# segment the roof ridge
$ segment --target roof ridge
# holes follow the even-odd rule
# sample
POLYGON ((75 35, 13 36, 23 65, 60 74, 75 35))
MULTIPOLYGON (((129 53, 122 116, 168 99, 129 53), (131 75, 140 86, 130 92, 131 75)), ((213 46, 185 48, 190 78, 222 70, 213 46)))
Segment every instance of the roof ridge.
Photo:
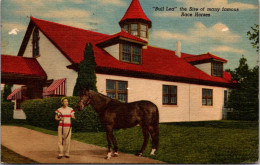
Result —
POLYGON ((37 20, 42 21, 55 24, 67 27, 76 29, 81 30, 88 31, 88 32, 100 34, 104 35, 108 35, 110 34, 106 34, 102 33, 89 30, 88 30, 81 28, 71 26, 59 23, 46 20, 33 17, 34 16, 29 17, 32 19, 30 20, 34 20, 32 21, 37 20))
MULTIPOLYGON (((147 46, 152 47, 159 49, 161 49, 174 52, 177 50, 172 50, 165 48, 163 48, 151 45, 147 45, 147 46)), ((181 52, 181 53, 189 55, 193 55, 194 54, 184 53, 186 52, 181 52)), ((196 56, 196 55, 195 54, 195 56, 196 56)))

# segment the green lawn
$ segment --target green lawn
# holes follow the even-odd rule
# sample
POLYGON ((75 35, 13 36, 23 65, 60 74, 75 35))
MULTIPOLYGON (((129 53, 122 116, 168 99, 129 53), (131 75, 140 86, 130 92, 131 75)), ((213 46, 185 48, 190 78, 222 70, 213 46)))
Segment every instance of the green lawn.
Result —
POLYGON ((26 164, 34 164, 39 163, 35 161, 20 155, 9 149, 1 145, 1 161, 2 163, 6 163, 10 164, 8 163, 14 164, 18 163, 21 164, 19 163, 26 164))
MULTIPOLYGON (((234 121, 209 121, 205 122, 190 122, 174 123, 160 124, 160 140, 159 149, 154 157, 149 155, 151 148, 151 140, 145 152, 144 156, 170 163, 176 164, 180 163, 184 164, 191 163, 198 163, 202 164, 207 163, 254 163, 258 161, 258 122, 234 121)), ((139 127, 128 129, 116 130, 114 133, 118 141, 119 151, 134 154, 136 154, 141 147, 143 140, 141 128, 139 127)), ((91 144, 107 147, 106 137, 104 132, 95 133, 93 132, 86 132, 82 133, 73 133, 72 138, 79 141, 91 144)), ((40 129, 40 131, 56 135, 56 131, 51 131, 40 129)), ((30 126, 31 129, 39 129, 30 126)))

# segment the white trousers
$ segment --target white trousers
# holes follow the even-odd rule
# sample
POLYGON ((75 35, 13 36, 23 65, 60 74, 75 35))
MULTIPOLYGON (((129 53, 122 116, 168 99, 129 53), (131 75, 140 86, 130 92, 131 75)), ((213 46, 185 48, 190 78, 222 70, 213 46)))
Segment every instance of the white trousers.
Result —
POLYGON ((70 143, 71 137, 72 128, 68 127, 63 127, 63 136, 62 133, 62 128, 60 125, 58 128, 58 144, 59 152, 59 156, 63 156, 65 154, 67 156, 69 156, 70 143))

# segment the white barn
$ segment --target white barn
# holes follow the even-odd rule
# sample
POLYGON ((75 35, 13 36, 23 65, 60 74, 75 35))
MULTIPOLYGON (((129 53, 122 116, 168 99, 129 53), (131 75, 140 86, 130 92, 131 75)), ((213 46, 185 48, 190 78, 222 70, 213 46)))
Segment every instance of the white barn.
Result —
POLYGON ((130 102, 140 100, 149 100, 153 102, 158 106, 160 115, 160 122, 194 121, 219 120, 225 118, 226 112, 225 105, 227 98, 228 89, 233 87, 234 83, 231 79, 231 75, 223 71, 223 65, 228 61, 209 53, 198 55, 187 54, 180 51, 180 44, 178 41, 176 51, 168 50, 149 45, 149 29, 152 28, 152 22, 145 14, 142 9, 138 0, 133 0, 125 14, 119 23, 121 31, 113 35, 109 35, 81 29, 31 17, 29 25, 19 51, 18 56, 26 58, 35 58, 47 75, 47 80, 43 87, 43 93, 44 97, 61 95, 72 96, 77 77, 78 64, 84 59, 83 54, 86 43, 92 43, 96 64, 97 87, 99 92, 110 97, 121 100, 123 102, 130 102))

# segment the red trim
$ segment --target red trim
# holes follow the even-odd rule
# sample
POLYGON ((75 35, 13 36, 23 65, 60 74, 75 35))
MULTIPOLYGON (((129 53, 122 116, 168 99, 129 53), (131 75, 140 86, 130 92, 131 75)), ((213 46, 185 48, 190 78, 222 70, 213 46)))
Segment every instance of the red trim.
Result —
POLYGON ((63 117, 71 117, 71 115, 63 115, 63 117))
POLYGON ((59 123, 59 128, 60 126, 63 127, 61 126, 66 127, 70 127, 72 125, 69 123, 63 123, 65 124, 59 123))

